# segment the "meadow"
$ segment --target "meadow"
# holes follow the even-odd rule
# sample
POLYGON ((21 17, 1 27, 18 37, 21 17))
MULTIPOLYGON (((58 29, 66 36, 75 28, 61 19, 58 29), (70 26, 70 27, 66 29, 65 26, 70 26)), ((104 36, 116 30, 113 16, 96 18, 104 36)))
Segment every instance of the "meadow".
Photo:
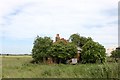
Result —
POLYGON ((75 64, 77 65, 63 64, 33 64, 29 62, 33 59, 32 58, 31 56, 3 56, 2 59, 2 78, 118 78, 118 63, 114 62, 107 62, 103 64, 75 64))

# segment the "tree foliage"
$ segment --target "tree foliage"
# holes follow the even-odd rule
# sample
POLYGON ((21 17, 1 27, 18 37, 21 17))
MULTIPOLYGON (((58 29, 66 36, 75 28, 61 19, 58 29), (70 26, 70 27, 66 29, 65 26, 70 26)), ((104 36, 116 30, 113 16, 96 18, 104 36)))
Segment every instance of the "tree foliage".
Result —
POLYGON ((118 58, 120 58, 120 50, 116 50, 118 49, 115 50, 110 53, 112 54, 111 57, 118 58))
POLYGON ((43 61, 44 56, 45 57, 48 57, 49 53, 47 52, 50 48, 52 44, 52 39, 51 41, 50 37, 44 37, 44 38, 37 36, 37 37, 34 42, 34 45, 32 51, 32 55, 33 59, 37 62, 39 61, 43 61))
POLYGON ((32 55, 33 59, 37 62, 41 62, 39 61, 43 62, 43 59, 48 57, 52 57, 53 58, 55 62, 60 63, 65 62, 65 60, 68 60, 66 59, 71 58, 75 56, 77 51, 77 49, 75 45, 64 40, 58 40, 58 41, 53 43, 51 39, 48 37, 43 37, 45 38, 39 37, 37 37, 34 42, 34 45, 32 51, 32 55))
POLYGON ((72 34, 69 39, 71 42, 78 46, 79 46, 80 39, 80 35, 78 34, 72 34))
POLYGON ((83 63, 99 63, 97 62, 101 63, 105 62, 105 56, 106 58, 105 52, 105 48, 100 44, 91 40, 89 40, 82 48, 81 56, 82 62, 83 63))
POLYGON ((93 39, 90 37, 86 38, 86 37, 81 36, 77 33, 78 34, 72 34, 69 39, 70 41, 79 47, 81 47, 86 44, 87 40, 88 41, 93 39))
POLYGON ((116 62, 118 62, 120 57, 120 49, 117 49, 111 52, 111 57, 113 57, 114 58, 116 62))
POLYGON ((77 49, 75 45, 71 43, 67 42, 64 41, 64 40, 60 40, 56 42, 52 45, 50 50, 49 51, 50 54, 52 58, 56 60, 58 64, 59 63, 65 63, 66 60, 71 58, 75 56, 77 51, 77 49))
POLYGON ((106 57, 105 53, 105 49, 102 45, 98 43, 93 41, 91 37, 86 38, 86 37, 81 36, 78 34, 72 34, 69 39, 71 41, 63 40, 65 39, 60 39, 55 42, 54 42, 49 38, 51 37, 39 37, 38 35, 34 42, 34 45, 32 51, 32 56, 36 63, 37 62, 41 62, 39 61, 43 62, 45 58, 51 57, 52 58, 54 62, 61 63, 65 63, 67 59, 68 60, 76 56, 77 54, 77 49, 79 46, 82 50, 80 56, 80 62, 85 63, 97 63, 97 62, 101 63, 105 62, 105 57, 106 57))
POLYGON ((86 37, 81 36, 78 34, 72 34, 69 39, 70 39, 73 44, 74 42, 74 44, 82 49, 81 56, 80 54, 81 62, 84 63, 94 63, 101 62, 101 63, 105 61, 105 55, 106 57, 105 53, 105 49, 102 45, 98 43, 93 41, 91 37, 86 38, 86 37))

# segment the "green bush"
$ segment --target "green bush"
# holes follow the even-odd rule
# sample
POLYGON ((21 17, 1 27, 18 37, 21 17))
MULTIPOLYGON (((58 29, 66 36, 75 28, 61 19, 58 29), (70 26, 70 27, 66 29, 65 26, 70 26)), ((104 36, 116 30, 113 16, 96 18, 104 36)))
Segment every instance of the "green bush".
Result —
POLYGON ((106 58, 105 52, 105 48, 101 45, 98 43, 91 40, 89 40, 82 48, 81 56, 82 62, 83 63, 101 63, 105 62, 105 56, 106 58))
POLYGON ((112 55, 110 56, 116 58, 120 58, 120 50, 115 50, 111 52, 112 55))
POLYGON ((50 48, 52 44, 52 39, 51 41, 50 37, 44 37, 44 38, 37 36, 37 37, 34 42, 34 45, 32 51, 32 56, 34 60, 33 61, 33 62, 37 62, 37 63, 41 61, 42 62, 43 62, 45 57, 48 57, 49 54, 48 51, 50 48))
POLYGON ((67 42, 64 41, 64 40, 60 40, 56 42, 51 46, 51 49, 49 49, 50 56, 54 59, 56 59, 56 61, 54 62, 61 63, 65 63, 67 59, 73 58, 76 54, 77 50, 77 48, 74 44, 67 42))
POLYGON ((120 58, 120 50, 117 49, 111 52, 111 55, 112 53, 111 57, 114 58, 115 62, 119 62, 120 58))
POLYGON ((46 61, 50 56, 53 60, 53 62, 61 63, 65 63, 66 61, 67 60, 72 58, 75 57, 75 56, 77 52, 77 47, 80 47, 82 50, 80 57, 82 59, 80 59, 82 63, 101 63, 105 62, 105 56, 106 58, 105 51, 105 47, 98 43, 93 41, 92 38, 88 37, 89 38, 83 37, 82 37, 78 34, 75 34, 71 35, 69 39, 72 41, 70 42, 69 42, 66 40, 59 39, 58 41, 54 42, 53 41, 50 37, 39 37, 38 35, 34 42, 34 45, 32 51, 32 55, 33 61, 30 62, 33 63, 46 62, 46 61))
POLYGON ((58 41, 53 43, 53 42, 49 37, 45 37, 43 38, 38 36, 35 40, 34 43, 34 45, 32 51, 32 56, 34 60, 31 61, 31 63, 35 63, 44 62, 46 60, 47 60, 48 57, 52 57, 53 60, 58 63, 65 63, 67 59, 69 59, 75 56, 77 52, 77 47, 73 44, 64 40, 58 40, 58 41))

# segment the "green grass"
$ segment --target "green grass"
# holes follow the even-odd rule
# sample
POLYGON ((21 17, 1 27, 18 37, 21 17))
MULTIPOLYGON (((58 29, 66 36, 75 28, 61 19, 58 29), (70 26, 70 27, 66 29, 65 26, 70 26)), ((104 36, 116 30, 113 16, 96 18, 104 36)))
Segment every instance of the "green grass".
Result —
POLYGON ((32 64, 29 62, 33 59, 29 56, 24 56, 26 57, 22 56, 23 57, 19 56, 12 56, 6 57, 5 55, 2 59, 2 77, 5 78, 118 78, 118 63, 115 63, 111 62, 113 63, 97 64, 81 64, 73 65, 65 64, 67 65, 63 64, 32 64))
POLYGON ((2 78, 2 57, 0 55, 0 78, 2 78))

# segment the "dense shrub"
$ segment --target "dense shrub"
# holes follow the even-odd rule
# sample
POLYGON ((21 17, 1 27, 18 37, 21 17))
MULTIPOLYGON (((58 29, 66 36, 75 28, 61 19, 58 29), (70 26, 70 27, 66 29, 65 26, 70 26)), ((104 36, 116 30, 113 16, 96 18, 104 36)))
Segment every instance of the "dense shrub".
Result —
POLYGON ((112 55, 110 56, 113 57, 116 62, 118 62, 120 58, 120 50, 117 49, 111 52, 112 55))
POLYGON ((50 48, 52 44, 52 39, 51 41, 50 37, 44 37, 44 38, 37 36, 37 37, 34 42, 34 45, 32 51, 32 56, 34 60, 32 61, 37 62, 41 62, 39 61, 43 62, 45 57, 48 57, 49 54, 48 51, 50 48))
POLYGON ((76 45, 76 46, 81 47, 85 45, 87 41, 92 40, 92 38, 90 37, 86 38, 86 37, 81 36, 77 33, 78 34, 72 34, 69 39, 70 41, 76 45))
POLYGON ((110 56, 116 58, 120 58, 120 50, 115 50, 111 52, 112 55, 110 56))
POLYGON ((106 57, 105 53, 105 49, 102 45, 98 43, 93 41, 91 37, 86 38, 86 37, 81 36, 78 34, 72 34, 69 39, 72 43, 74 43, 78 48, 79 46, 82 50, 80 57, 82 59, 80 59, 82 63, 99 63, 97 62, 101 63, 105 62, 105 55, 106 57))
POLYGON ((81 57, 80 61, 83 63, 101 63, 105 62, 105 57, 106 57, 104 45, 103 47, 102 45, 98 43, 93 41, 92 38, 88 37, 89 38, 83 37, 82 37, 78 34, 72 34, 69 39, 71 40, 69 41, 68 41, 64 39, 60 39, 55 42, 52 42, 54 41, 49 38, 51 37, 39 37, 38 35, 34 42, 34 47, 33 45, 32 53, 33 61, 31 61, 31 63, 46 62, 46 61, 48 58, 52 60, 54 61, 52 62, 59 63, 64 63, 68 60, 76 56, 77 52, 77 47, 79 47, 83 50, 82 51, 80 55, 80 59, 81 57))
POLYGON ((60 40, 56 42, 51 46, 51 50, 50 48, 49 51, 50 55, 53 59, 56 59, 56 61, 54 60, 55 62, 60 63, 65 63, 66 61, 67 60, 74 57, 75 56, 77 51, 77 47, 73 44, 68 42, 67 43, 63 40, 60 40))
POLYGON ((31 61, 31 63, 45 62, 45 59, 46 61, 48 57, 52 57, 54 61, 54 62, 61 63, 65 63, 67 59, 69 59, 75 56, 77 51, 77 49, 75 45, 64 40, 58 40, 58 41, 53 43, 51 39, 49 37, 45 37, 43 38, 38 36, 35 40, 34 43, 34 45, 32 51, 32 56, 34 60, 31 61))
POLYGON ((105 48, 100 44, 91 40, 89 40, 82 48, 81 56, 82 62, 83 63, 101 63, 105 62, 105 56, 106 58, 105 52, 105 48))

